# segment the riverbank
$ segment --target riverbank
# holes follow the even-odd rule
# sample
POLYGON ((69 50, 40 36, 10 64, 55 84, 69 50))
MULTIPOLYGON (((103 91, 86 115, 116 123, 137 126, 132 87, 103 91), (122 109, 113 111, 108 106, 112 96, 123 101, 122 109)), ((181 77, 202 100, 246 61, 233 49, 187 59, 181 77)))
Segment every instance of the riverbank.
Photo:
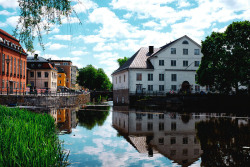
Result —
POLYGON ((56 133, 56 126, 53 119, 50 115, 46 114, 38 114, 30 112, 29 111, 16 108, 9 108, 1 106, 0 107, 0 166, 66 166, 67 162, 67 155, 63 150, 62 146, 56 133))

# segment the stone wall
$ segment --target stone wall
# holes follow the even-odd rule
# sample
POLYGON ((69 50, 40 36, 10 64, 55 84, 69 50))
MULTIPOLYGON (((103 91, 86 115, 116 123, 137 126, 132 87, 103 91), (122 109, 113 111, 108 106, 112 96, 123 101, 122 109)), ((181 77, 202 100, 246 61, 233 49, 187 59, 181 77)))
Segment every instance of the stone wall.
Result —
POLYGON ((19 95, 8 95, 10 96, 5 95, 1 95, 0 98, 0 105, 11 105, 16 104, 19 106, 28 106, 47 107, 51 107, 58 108, 65 107, 78 106, 86 104, 88 102, 90 102, 90 94, 81 94, 83 95, 65 96, 31 96, 23 95, 25 96, 19 95))
POLYGON ((121 89, 117 90, 113 90, 113 104, 116 105, 128 105, 129 103, 129 90, 127 89, 121 89))

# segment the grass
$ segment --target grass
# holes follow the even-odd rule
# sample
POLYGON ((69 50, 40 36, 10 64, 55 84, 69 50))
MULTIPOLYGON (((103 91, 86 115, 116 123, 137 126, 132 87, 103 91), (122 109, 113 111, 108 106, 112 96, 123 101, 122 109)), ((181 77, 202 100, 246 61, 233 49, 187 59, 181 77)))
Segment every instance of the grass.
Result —
POLYGON ((0 166, 26 166, 24 167, 33 166, 66 166, 69 164, 67 163, 68 155, 63 150, 62 145, 56 133, 56 126, 53 119, 50 115, 46 114, 38 114, 16 108, 9 108, 0 106, 0 166))

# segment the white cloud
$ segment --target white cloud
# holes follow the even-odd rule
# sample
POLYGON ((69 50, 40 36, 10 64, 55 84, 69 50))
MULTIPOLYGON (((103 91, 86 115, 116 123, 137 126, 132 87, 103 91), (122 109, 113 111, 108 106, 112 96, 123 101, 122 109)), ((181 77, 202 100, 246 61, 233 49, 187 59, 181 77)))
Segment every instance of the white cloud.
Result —
POLYGON ((90 9, 94 9, 98 7, 98 6, 97 4, 90 0, 75 0, 73 1, 77 2, 77 4, 73 6, 73 8, 76 12, 77 14, 81 13, 85 13, 90 9))
POLYGON ((15 28, 18 22, 19 16, 10 16, 12 17, 8 17, 6 21, 6 24, 15 28))
POLYGON ((62 40, 70 41, 72 37, 72 35, 54 35, 48 39, 62 40))
POLYGON ((0 22, 0 27, 6 27, 8 25, 5 23, 0 22))
POLYGON ((5 16, 13 15, 16 13, 14 12, 12 13, 6 10, 2 10, 1 12, 0 10, 0 15, 7 15, 5 16))
POLYGON ((129 19, 134 15, 132 13, 128 13, 122 16, 124 17, 122 18, 129 19))
POLYGON ((19 5, 18 0, 0 0, 0 6, 4 7, 5 8, 17 8, 19 5))
POLYGON ((79 50, 80 51, 72 51, 71 54, 76 56, 80 56, 88 54, 88 52, 84 52, 79 50))
POLYGON ((62 20, 62 24, 67 24, 80 23, 80 22, 79 18, 75 17, 63 17, 62 20))
POLYGON ((225 31, 227 27, 227 26, 224 27, 220 29, 216 28, 211 29, 213 30, 211 31, 218 32, 225 32, 225 31))
POLYGON ((63 48, 67 48, 69 46, 56 43, 52 43, 50 42, 46 44, 45 43, 45 47, 48 47, 49 50, 58 50, 63 48))
POLYGON ((187 0, 179 0, 178 3, 178 7, 180 8, 187 7, 191 5, 188 1, 187 3, 187 0))
POLYGON ((101 35, 91 35, 85 36, 81 35, 77 37, 74 39, 79 40, 84 40, 85 43, 97 43, 104 42, 107 40, 101 37, 99 36, 101 35))

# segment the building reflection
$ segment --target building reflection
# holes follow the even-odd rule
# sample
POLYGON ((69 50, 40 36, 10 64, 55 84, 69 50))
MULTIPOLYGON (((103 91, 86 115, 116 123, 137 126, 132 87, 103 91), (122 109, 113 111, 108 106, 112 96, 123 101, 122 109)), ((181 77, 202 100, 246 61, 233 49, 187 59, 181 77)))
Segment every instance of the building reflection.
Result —
POLYGON ((70 108, 66 109, 50 109, 50 115, 54 118, 56 123, 57 123, 58 127, 59 130, 65 132, 63 133, 68 133, 68 134, 72 132, 72 128, 75 128, 77 126, 78 120, 77 122, 76 111, 78 110, 74 109, 69 109, 70 108))
MULTIPOLYGON (((188 166, 192 164, 200 158, 203 153, 200 142, 197 136, 197 129, 196 127, 199 122, 207 122, 211 117, 216 119, 227 115, 223 113, 208 114, 192 113, 184 115, 173 112, 166 112, 162 113, 152 112, 137 112, 127 108, 123 106, 122 108, 115 106, 112 117, 112 124, 114 128, 118 131, 118 135, 122 136, 140 153, 147 153, 149 157, 159 153, 163 155, 174 162, 182 166, 188 166)), ((243 120, 238 120, 239 125, 248 124, 248 122, 243 120)))

